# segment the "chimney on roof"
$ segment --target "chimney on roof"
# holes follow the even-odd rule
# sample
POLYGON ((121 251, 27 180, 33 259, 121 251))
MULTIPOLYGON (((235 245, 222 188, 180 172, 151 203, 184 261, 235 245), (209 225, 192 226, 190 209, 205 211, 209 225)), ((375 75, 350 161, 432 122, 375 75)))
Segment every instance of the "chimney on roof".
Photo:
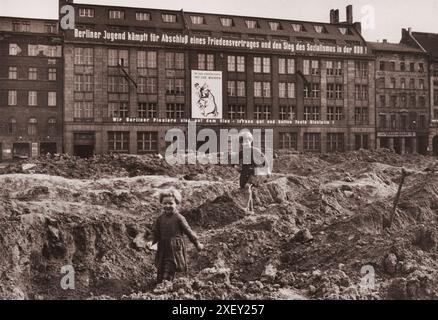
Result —
POLYGON ((383 39, 383 43, 386 44, 388 43, 387 39, 383 39))
POLYGON ((346 8, 346 16, 347 24, 353 24, 353 7, 352 5, 348 5, 346 8))
POLYGON ((333 9, 331 9, 330 12, 330 24, 334 24, 334 14, 335 10, 333 9))
POLYGON ((334 12, 334 19, 335 23, 339 23, 340 19, 339 9, 336 9, 334 12))

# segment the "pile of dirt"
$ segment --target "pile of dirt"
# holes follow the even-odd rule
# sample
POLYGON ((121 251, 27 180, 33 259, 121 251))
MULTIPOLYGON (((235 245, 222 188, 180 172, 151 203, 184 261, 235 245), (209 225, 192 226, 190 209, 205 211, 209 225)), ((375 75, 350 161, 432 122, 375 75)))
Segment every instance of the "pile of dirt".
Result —
POLYGON ((169 166, 159 156, 104 156, 86 160, 62 157, 6 167, 0 177, 0 282, 0 299, 67 299, 74 298, 97 299, 414 299, 438 299, 438 175, 435 171, 436 158, 420 156, 400 156, 385 150, 361 151, 346 154, 308 155, 293 153, 277 153, 274 164, 275 174, 253 190, 255 214, 249 215, 243 211, 236 168, 209 165, 169 166), (171 187, 181 190, 184 200, 180 209, 206 246, 199 254, 190 243, 188 247, 190 271, 174 282, 155 288, 154 252, 147 249, 145 243, 153 223, 160 213, 159 192, 171 187), (410 170, 402 192, 394 224, 390 230, 383 230, 383 221, 389 217, 400 180, 402 166, 410 170), (76 290, 65 290, 59 285, 63 277, 62 268, 69 265, 75 268, 76 290))

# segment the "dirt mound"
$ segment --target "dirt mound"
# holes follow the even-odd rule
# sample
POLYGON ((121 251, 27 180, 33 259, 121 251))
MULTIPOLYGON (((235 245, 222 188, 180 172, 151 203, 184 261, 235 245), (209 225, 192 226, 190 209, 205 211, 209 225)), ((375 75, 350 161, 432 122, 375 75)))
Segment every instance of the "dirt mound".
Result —
POLYGON ((307 155, 281 152, 276 154, 274 175, 253 189, 255 214, 250 216, 243 211, 236 168, 210 165, 169 166, 158 156, 105 156, 84 160, 61 156, 7 167, 0 174, 0 256, 0 298, 25 299, 83 298, 98 299, 275 299, 438 299, 438 230, 437 226, 438 176, 435 172, 436 159, 422 156, 400 156, 386 150, 372 151, 361 150, 353 153, 324 155, 307 155), (188 245, 190 272, 173 283, 154 289, 154 252, 146 250, 145 239, 160 211, 157 194, 170 186, 181 190, 184 199, 181 210, 206 246, 204 252, 196 253, 192 245, 188 245), (401 167, 407 168, 411 174, 405 182, 393 227, 388 231, 382 230, 383 219, 390 215, 401 176, 401 167), (70 265, 75 269, 76 289, 70 291, 61 289, 62 267, 70 265))

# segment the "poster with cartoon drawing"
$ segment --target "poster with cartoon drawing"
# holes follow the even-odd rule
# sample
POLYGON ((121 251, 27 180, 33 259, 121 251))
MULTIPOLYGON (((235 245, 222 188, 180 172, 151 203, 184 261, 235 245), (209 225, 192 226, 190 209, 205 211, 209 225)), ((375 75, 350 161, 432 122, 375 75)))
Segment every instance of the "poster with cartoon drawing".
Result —
POLYGON ((206 71, 192 70, 192 118, 199 119, 223 119, 222 93, 222 72, 218 71, 206 71))

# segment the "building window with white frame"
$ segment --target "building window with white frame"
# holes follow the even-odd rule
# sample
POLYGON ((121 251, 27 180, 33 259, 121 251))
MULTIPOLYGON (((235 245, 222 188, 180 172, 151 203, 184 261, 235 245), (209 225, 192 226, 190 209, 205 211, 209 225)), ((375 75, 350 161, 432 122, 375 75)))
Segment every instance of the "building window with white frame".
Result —
POLYGON ((227 27, 231 27, 233 26, 233 22, 232 18, 227 18, 224 17, 220 18, 220 19, 222 26, 227 27))
POLYGON ((57 69, 55 68, 49 68, 48 71, 48 80, 51 81, 56 81, 57 79, 57 69))
POLYGON ((17 104, 17 91, 13 90, 12 91, 8 91, 8 106, 16 106, 17 104))
POLYGON ((198 70, 204 70, 213 71, 215 68, 214 58, 214 54, 198 54, 198 70))
POLYGON ((158 132, 137 132, 137 151, 140 153, 150 153, 154 152, 154 153, 158 152, 158 147, 159 141, 158 136, 158 132))
POLYGON ((190 16, 190 17, 192 24, 196 25, 200 25, 205 24, 205 21, 203 16, 190 16))
POLYGON ((48 92, 48 106, 51 107, 56 107, 57 103, 57 93, 55 92, 48 92))
POLYGON ((94 9, 86 8, 79 8, 79 16, 81 17, 94 18, 94 12, 95 14, 94 9))
POLYGON ((118 20, 124 20, 125 18, 125 12, 121 10, 110 10, 109 13, 109 19, 118 20))
POLYGON ((36 106, 38 105, 38 101, 37 96, 38 96, 36 91, 29 91, 28 94, 28 105, 31 106, 36 106))
POLYGON ((177 18, 175 14, 162 14, 162 18, 163 22, 168 23, 175 23, 177 22, 177 18))
POLYGON ((136 12, 136 20, 139 21, 150 21, 151 19, 151 14, 148 12, 136 12))
POLYGON ((8 76, 9 80, 14 80, 18 79, 18 68, 16 67, 9 67, 9 74, 8 76))
POLYGON ((28 123, 28 135, 31 136, 36 136, 37 134, 38 129, 37 127, 38 123, 37 119, 33 118, 31 118, 28 123))
POLYGON ((255 29, 259 28, 258 24, 256 20, 245 20, 246 27, 249 29, 255 29))
POLYGON ((19 54, 20 50, 19 46, 16 44, 9 44, 9 55, 13 56, 17 56, 19 54))

